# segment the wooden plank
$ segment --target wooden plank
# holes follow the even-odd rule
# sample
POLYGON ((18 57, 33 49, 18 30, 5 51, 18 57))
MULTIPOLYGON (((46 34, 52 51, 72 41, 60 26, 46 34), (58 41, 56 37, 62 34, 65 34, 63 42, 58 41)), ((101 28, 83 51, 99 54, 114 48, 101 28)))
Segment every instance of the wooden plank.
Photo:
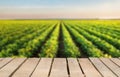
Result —
POLYGON ((84 77, 83 73, 81 72, 83 71, 86 77, 120 77, 120 59, 118 58, 110 58, 112 59, 104 58, 90 58, 90 60, 86 58, 87 59, 83 58, 79 59, 79 64, 76 58, 67 58, 67 62, 65 58, 55 58, 52 64, 52 58, 41 58, 41 61, 39 58, 30 58, 25 61, 25 58, 0 58, 0 77, 30 77, 84 77), (70 75, 70 76, 68 75, 67 64, 68 62, 68 67, 70 75), (81 65, 82 71, 80 68, 81 65), (40 62, 38 61, 40 60, 40 62), (80 67, 79 65, 80 63, 80 67), (50 76, 49 75, 50 73, 50 76), (11 76, 12 75, 14 76, 11 76))
POLYGON ((41 58, 41 59, 38 65, 33 73, 31 77, 48 77, 51 65, 52 61, 52 58, 41 58))
POLYGON ((120 67, 119 67, 110 60, 111 59, 105 58, 100 58, 101 61, 108 67, 118 76, 120 76, 120 67))
POLYGON ((79 58, 79 62, 84 73, 85 73, 85 77, 102 77, 100 74, 95 68, 89 60, 90 59, 85 58, 81 58, 80 60, 79 58))
POLYGON ((64 58, 55 58, 53 62, 52 69, 51 70, 50 77, 68 77, 67 66, 66 59, 64 58))
POLYGON ((0 70, 0 77, 10 77, 10 76, 22 63, 25 59, 26 58, 17 58, 13 60, 5 66, 0 70))
POLYGON ((109 60, 111 60, 120 67, 120 60, 117 58, 112 58, 109 60))
POLYGON ((12 58, 4 58, 4 59, 0 61, 0 69, 12 60, 12 58))
POLYGON ((68 58, 67 61, 68 59, 68 64, 70 75, 70 77, 84 77, 84 76, 81 70, 77 60, 76 58, 68 58))
POLYGON ((29 77, 32 73, 34 70, 39 60, 38 58, 31 58, 27 59, 21 67, 14 73, 12 77, 29 77))
POLYGON ((90 58, 90 59, 97 69, 97 71, 98 69, 100 73, 105 77, 118 77, 114 74, 113 73, 110 69, 109 69, 97 58, 90 58))

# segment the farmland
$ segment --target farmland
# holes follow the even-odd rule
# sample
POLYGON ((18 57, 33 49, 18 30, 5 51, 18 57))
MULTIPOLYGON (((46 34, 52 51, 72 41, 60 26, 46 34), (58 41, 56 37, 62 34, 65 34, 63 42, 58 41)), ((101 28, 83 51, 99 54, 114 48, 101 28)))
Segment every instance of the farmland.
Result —
POLYGON ((50 58, 57 57, 120 57, 120 20, 0 20, 0 57, 52 57, 50 58))

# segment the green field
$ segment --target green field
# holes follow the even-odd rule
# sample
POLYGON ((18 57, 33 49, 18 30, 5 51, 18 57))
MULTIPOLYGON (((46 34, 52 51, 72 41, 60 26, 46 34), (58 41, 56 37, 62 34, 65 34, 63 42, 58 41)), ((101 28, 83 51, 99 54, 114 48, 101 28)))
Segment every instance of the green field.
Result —
POLYGON ((0 57, 120 57, 120 20, 0 20, 0 57))

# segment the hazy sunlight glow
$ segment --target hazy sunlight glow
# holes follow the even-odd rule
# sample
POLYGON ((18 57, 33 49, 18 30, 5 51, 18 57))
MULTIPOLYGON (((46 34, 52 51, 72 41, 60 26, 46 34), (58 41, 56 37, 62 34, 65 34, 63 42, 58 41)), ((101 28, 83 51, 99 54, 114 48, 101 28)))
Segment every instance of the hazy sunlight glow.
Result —
POLYGON ((88 18, 120 18, 120 0, 1 0, 0 3, 0 19, 50 19, 48 18, 53 19, 58 18, 62 19, 67 18, 75 19, 88 18))

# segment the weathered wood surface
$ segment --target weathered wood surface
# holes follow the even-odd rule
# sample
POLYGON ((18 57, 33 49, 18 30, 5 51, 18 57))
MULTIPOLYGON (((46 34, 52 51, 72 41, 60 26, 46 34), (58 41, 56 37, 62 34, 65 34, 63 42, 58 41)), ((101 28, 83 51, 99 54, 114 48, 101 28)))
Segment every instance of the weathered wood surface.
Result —
POLYGON ((0 77, 120 77, 120 59, 118 58, 86 58, 0 58, 0 77))

